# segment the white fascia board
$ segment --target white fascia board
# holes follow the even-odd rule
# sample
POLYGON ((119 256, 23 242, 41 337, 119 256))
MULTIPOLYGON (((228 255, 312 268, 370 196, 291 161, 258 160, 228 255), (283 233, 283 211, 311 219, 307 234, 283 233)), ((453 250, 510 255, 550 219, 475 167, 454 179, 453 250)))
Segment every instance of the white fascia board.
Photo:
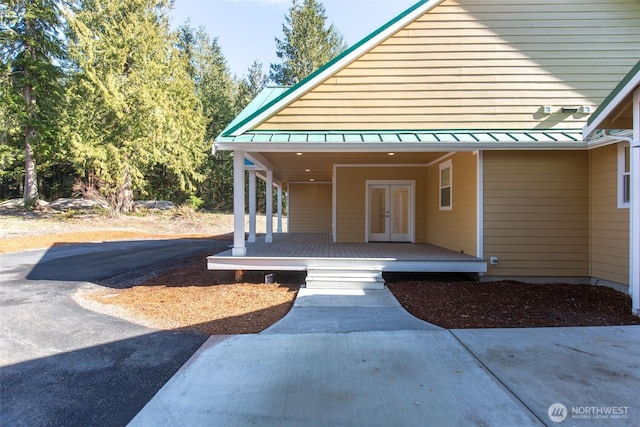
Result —
POLYGON ((377 34, 369 39, 355 50, 327 68, 304 84, 293 90, 285 97, 232 133, 231 136, 238 136, 250 130, 286 106, 324 81, 329 77, 358 58, 383 41, 410 23, 442 2, 444 0, 430 0, 406 15, 392 25, 377 34))
POLYGON ((613 135, 609 134, 603 136, 597 139, 587 141, 586 143, 588 148, 591 149, 599 148, 608 145, 620 142, 621 141, 630 141, 633 133, 632 129, 627 131, 619 132, 613 135))
POLYGON ((620 104, 626 98, 633 95, 634 90, 640 85, 640 73, 637 73, 619 92, 593 120, 592 122, 584 126, 582 133, 583 139, 586 140, 590 137, 593 132, 599 129, 602 123, 620 104))
POLYGON ((427 151, 436 152, 491 150, 583 150, 587 148, 587 144, 582 141, 570 142, 501 142, 489 143, 485 142, 423 143, 307 143, 257 143, 253 142, 245 143, 232 142, 219 144, 218 148, 222 150, 241 150, 246 151, 246 155, 251 161, 251 156, 256 156, 261 152, 336 152, 422 152, 427 151))

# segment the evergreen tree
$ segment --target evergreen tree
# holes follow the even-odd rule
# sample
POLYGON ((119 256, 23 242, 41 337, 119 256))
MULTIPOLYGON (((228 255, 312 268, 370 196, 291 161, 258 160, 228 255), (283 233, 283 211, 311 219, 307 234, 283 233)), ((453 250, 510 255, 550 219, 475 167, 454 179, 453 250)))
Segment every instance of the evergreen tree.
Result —
POLYGON ((292 6, 289 10, 289 15, 285 17, 286 22, 283 26, 284 40, 276 39, 277 55, 283 62, 279 64, 271 64, 271 80, 281 85, 291 85, 300 81, 345 50, 346 46, 342 36, 335 28, 333 24, 325 28, 326 21, 325 8, 319 0, 293 0, 292 6))
POLYGON ((58 0, 7 0, 0 5, 0 93, 0 117, 3 127, 1 138, 4 145, 0 153, 2 165, 2 178, 6 179, 11 173, 15 179, 14 162, 18 159, 24 160, 24 174, 23 197, 26 204, 33 202, 38 197, 37 159, 52 159, 56 154, 65 151, 54 145, 60 141, 57 136, 59 108, 62 92, 62 72, 60 66, 64 58, 64 47, 58 35, 62 28, 63 22, 61 10, 62 2, 58 0))
POLYGON ((72 143, 76 162, 85 184, 79 187, 87 191, 95 189, 108 201, 116 213, 131 211, 134 194, 181 193, 187 195, 195 192, 195 184, 203 179, 199 169, 207 150, 204 140, 204 123, 185 56, 176 48, 177 38, 170 32, 166 9, 170 4, 170 0, 80 0, 77 9, 69 13, 70 35, 70 52, 79 71, 70 84, 67 93, 67 112, 66 133, 72 143), (152 179, 160 170, 166 182, 152 179), (170 192, 156 187, 168 184, 174 187, 170 192))
POLYGON ((207 131, 206 136, 207 140, 211 140, 221 132, 234 117, 233 103, 234 81, 230 74, 226 60, 216 38, 212 39, 203 27, 194 30, 188 24, 180 28, 179 47, 188 57, 190 74, 195 86, 196 94, 202 105, 204 115, 207 120, 207 131))
POLYGON ((265 87, 268 81, 268 76, 263 71, 263 66, 261 62, 255 59, 254 61, 248 69, 246 77, 239 82, 235 100, 235 105, 236 113, 238 113, 248 105, 265 87))
MULTIPOLYGON (((180 28, 180 49, 188 55, 190 66, 190 73, 195 84, 196 92, 202 107, 207 124, 206 139, 210 145, 214 139, 230 122, 238 111, 234 109, 234 96, 236 84, 230 74, 226 60, 216 38, 212 39, 203 28, 194 29, 187 25, 180 28)), ((208 207, 217 209, 226 210, 232 208, 233 178, 233 162, 230 152, 219 152, 214 156, 209 156, 204 163, 201 172, 205 176, 205 180, 199 191, 199 195, 205 202, 208 207)))

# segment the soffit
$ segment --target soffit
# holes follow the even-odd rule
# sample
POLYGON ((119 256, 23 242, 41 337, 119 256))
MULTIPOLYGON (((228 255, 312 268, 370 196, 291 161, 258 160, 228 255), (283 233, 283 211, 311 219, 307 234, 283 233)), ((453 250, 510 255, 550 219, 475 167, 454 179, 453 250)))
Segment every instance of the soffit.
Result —
POLYGON ((332 182, 334 165, 376 165, 384 167, 392 165, 400 165, 404 167, 411 167, 411 165, 426 165, 436 160, 445 154, 440 152, 408 153, 395 153, 391 155, 387 153, 369 153, 349 152, 339 153, 319 152, 289 153, 278 152, 274 153, 262 153, 262 155, 274 166, 274 176, 284 183, 307 183, 332 182))

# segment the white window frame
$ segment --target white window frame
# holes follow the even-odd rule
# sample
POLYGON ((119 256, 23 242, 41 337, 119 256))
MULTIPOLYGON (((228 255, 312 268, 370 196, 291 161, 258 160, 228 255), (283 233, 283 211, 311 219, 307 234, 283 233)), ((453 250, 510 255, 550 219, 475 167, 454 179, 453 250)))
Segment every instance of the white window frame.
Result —
POLYGON ((439 210, 444 211, 451 211, 453 206, 453 175, 452 160, 448 160, 439 164, 439 188, 438 192, 439 196, 439 210), (442 195, 442 191, 447 188, 449 189, 449 204, 446 206, 443 205, 442 195), (449 185, 443 185, 442 180, 442 174, 445 169, 449 169, 449 185))
POLYGON ((626 165, 631 163, 626 161, 627 152, 630 157, 630 145, 625 142, 618 143, 618 197, 617 197, 619 209, 630 209, 630 201, 626 195, 630 194, 629 187, 631 178, 630 171, 626 171, 626 165))

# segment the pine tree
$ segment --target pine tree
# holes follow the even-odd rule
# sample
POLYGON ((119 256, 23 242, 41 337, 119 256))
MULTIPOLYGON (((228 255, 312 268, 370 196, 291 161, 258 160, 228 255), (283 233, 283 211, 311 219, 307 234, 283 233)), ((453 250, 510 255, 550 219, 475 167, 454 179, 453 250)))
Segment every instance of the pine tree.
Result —
POLYGON ((63 61, 65 52, 59 36, 63 23, 61 10, 62 2, 57 0, 7 0, 0 5, 0 54, 2 97, 0 101, 1 112, 0 117, 6 127, 2 136, 6 145, 3 151, 5 155, 10 151, 16 156, 24 158, 24 175, 23 198, 26 204, 30 204, 38 197, 37 158, 42 158, 55 151, 52 147, 57 142, 57 126, 62 89, 62 72, 59 64, 63 61), (17 141, 20 137, 23 142, 23 150, 17 150, 17 141))
POLYGON ((221 132, 234 117, 233 104, 234 81, 230 74, 226 60, 216 38, 212 39, 203 27, 194 30, 188 24, 180 28, 180 38, 179 47, 188 57, 190 74, 195 85, 196 94, 202 105, 203 113, 207 120, 207 140, 211 140, 221 132))
MULTIPOLYGON (((195 84, 196 92, 202 107, 207 124, 206 138, 210 145, 213 140, 230 122, 238 112, 234 108, 234 95, 236 84, 230 74, 226 60, 216 38, 212 39, 203 28, 194 29, 187 25, 180 28, 180 48, 188 55, 190 66, 190 73, 195 84)), ((232 208, 233 176, 233 162, 230 152, 219 152, 214 156, 206 157, 201 173, 206 177, 199 191, 199 195, 205 202, 208 207, 217 209, 226 210, 232 208)))
POLYGON ((300 81, 345 50, 346 46, 342 36, 335 28, 333 24, 325 28, 327 18, 324 6, 317 0, 293 0, 292 6, 289 10, 289 15, 285 17, 286 22, 283 26, 284 40, 276 39, 277 55, 283 62, 279 64, 271 64, 271 80, 281 85, 291 85, 300 81))
POLYGON ((236 113, 238 113, 252 101, 265 87, 268 81, 268 76, 263 71, 263 66, 261 62, 255 59, 254 61, 248 69, 246 77, 239 81, 235 102, 236 113))
POLYGON ((200 166, 207 151, 204 135, 205 125, 185 55, 177 49, 177 37, 170 32, 166 9, 170 4, 170 0, 81 0, 77 9, 69 13, 70 35, 70 52, 79 71, 69 86, 67 93, 67 115, 66 133, 72 142, 77 166, 84 179, 84 189, 95 188, 108 201, 115 212, 129 212, 132 208, 134 194, 156 194, 158 189, 154 185, 163 185, 162 181, 149 179, 162 171, 166 183, 176 188, 161 191, 171 194, 193 194, 196 184, 204 178, 200 172, 200 166))

